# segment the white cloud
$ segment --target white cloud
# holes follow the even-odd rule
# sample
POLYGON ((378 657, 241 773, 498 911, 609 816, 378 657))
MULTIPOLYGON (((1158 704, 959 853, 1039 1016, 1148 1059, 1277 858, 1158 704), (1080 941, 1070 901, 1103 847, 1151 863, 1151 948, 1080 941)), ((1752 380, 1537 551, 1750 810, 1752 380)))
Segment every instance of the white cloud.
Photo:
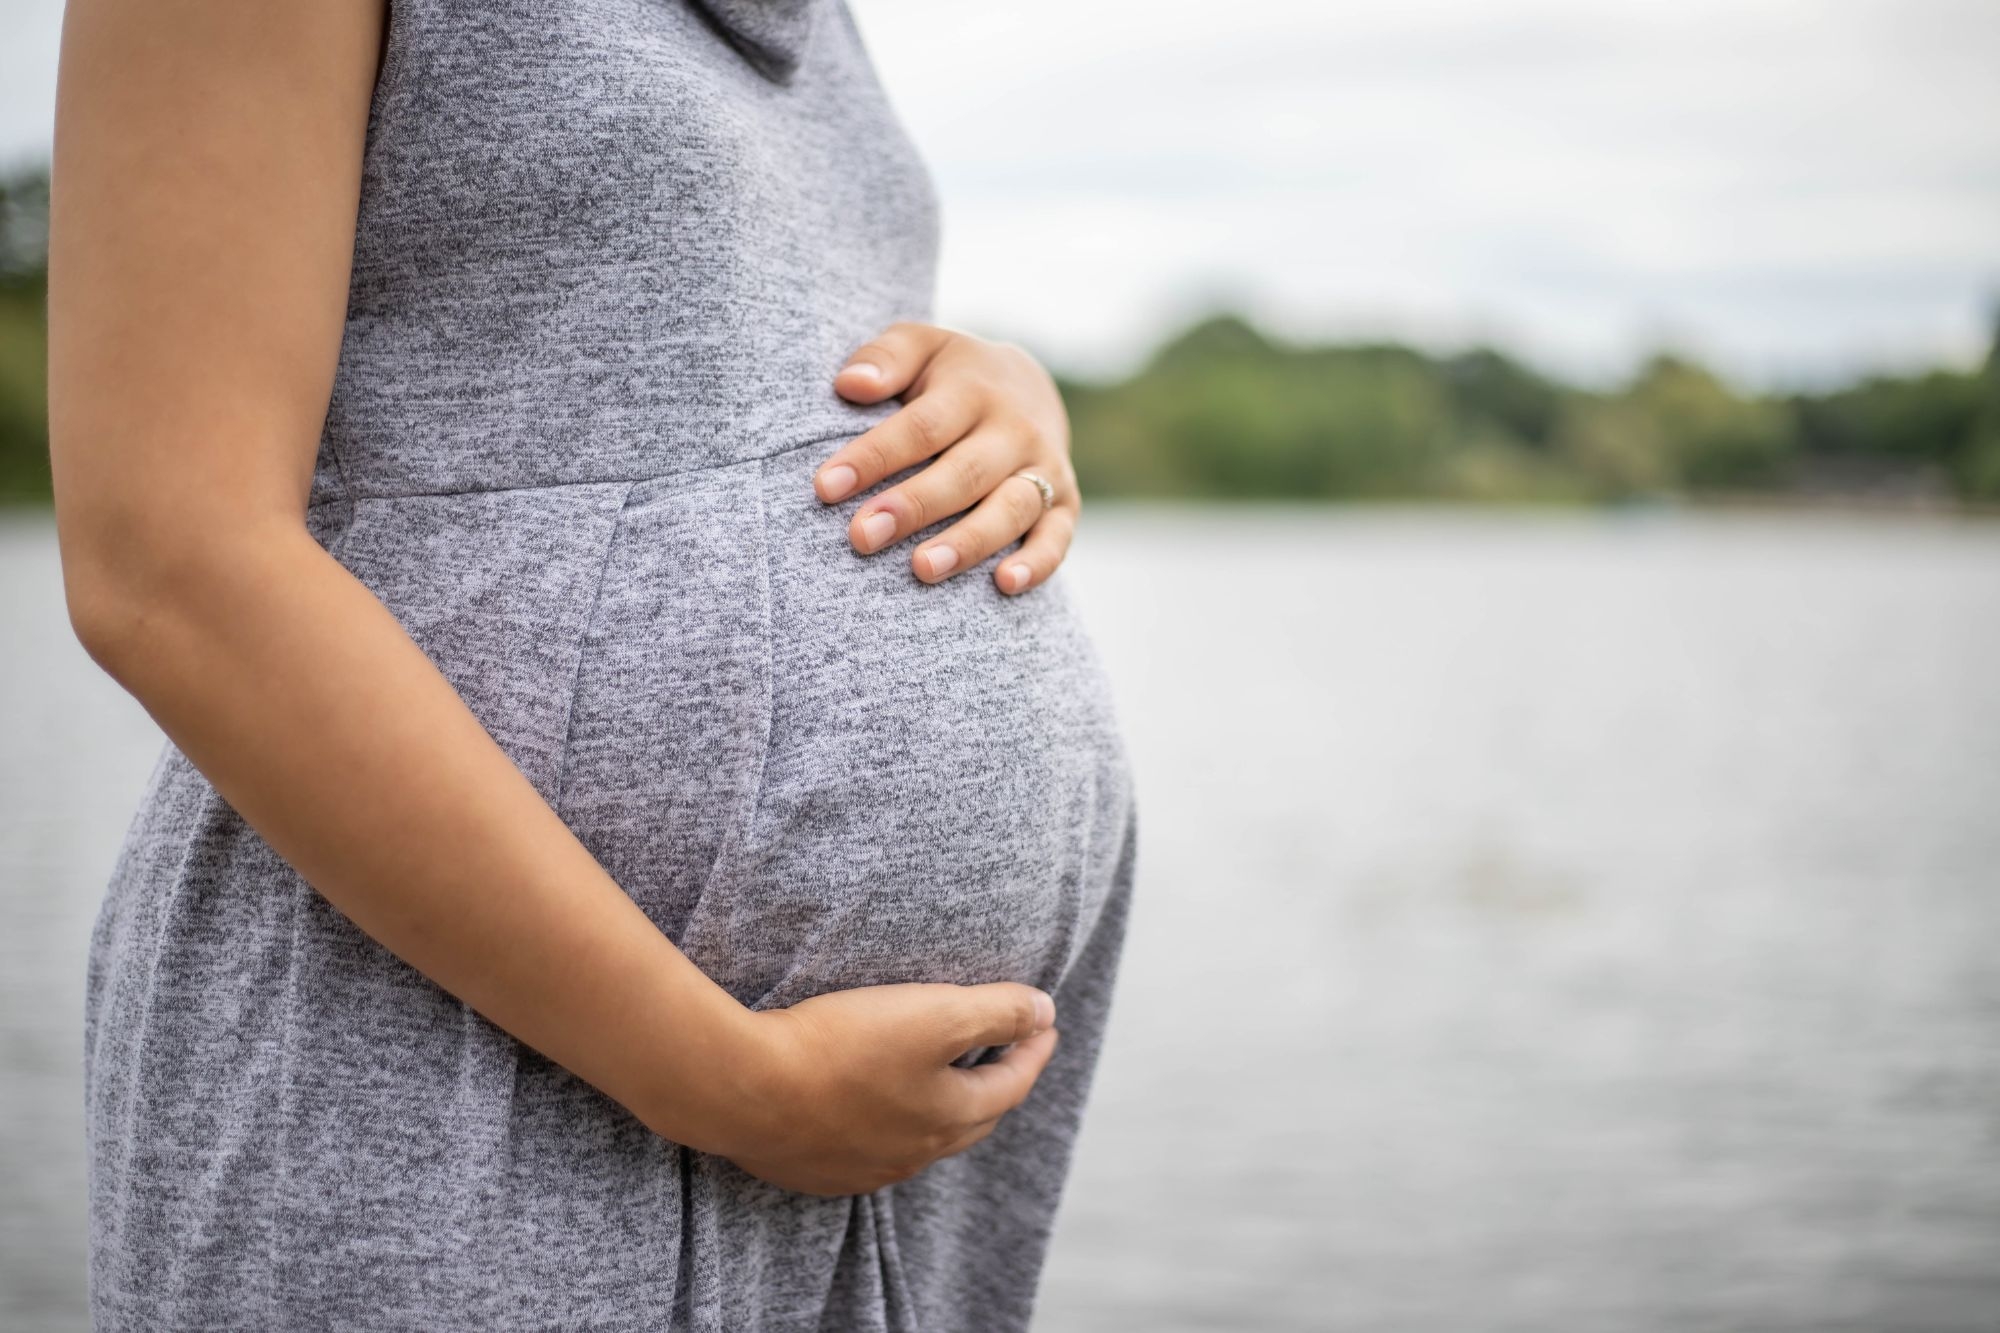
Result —
POLYGON ((0 167, 46 159, 52 138, 57 56, 62 13, 61 0, 6 0, 4 13, 0 13, 0 167))
MULTIPOLYGON (((1816 378, 1863 365, 1977 357, 2000 286, 2000 9, 1989 0, 1422 0, 1359 5, 1321 0, 1013 0, 1003 7, 922 0, 853 0, 886 84, 937 175, 948 215, 941 312, 951 322, 1025 339, 1079 367, 1116 368, 1197 308, 1228 299, 1295 331, 1401 335, 1439 342, 1501 336, 1567 371, 1612 374, 1662 338, 1694 347, 1752 379, 1816 378)), ((15 161, 47 152, 60 0, 12 0, 0 46, 0 157, 15 161)))
POLYGON ((1018 0, 1003 9, 865 0, 857 8, 890 90, 938 174, 947 209, 944 315, 968 326, 998 325, 1072 361, 1116 366, 1162 332, 1161 317, 1223 291, 1297 329, 1401 334, 1442 341, 1504 335, 1569 370, 1610 373, 1662 337, 1694 346, 1755 379, 1817 377, 1860 364, 1977 356, 2000 274, 2000 6, 1951 0, 1675 0, 1671 3, 1467 0, 1370 6, 1272 0, 1211 4, 1018 0))

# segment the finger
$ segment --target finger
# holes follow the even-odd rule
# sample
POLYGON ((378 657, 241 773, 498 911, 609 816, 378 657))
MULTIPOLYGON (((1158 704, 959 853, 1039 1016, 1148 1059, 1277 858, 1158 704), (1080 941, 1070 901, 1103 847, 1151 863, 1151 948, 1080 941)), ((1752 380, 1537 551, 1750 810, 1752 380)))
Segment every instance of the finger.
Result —
MULTIPOLYGON (((1017 474, 1005 478, 961 521, 917 548, 912 557, 912 567, 920 579, 932 583, 975 565, 1033 528, 1044 515, 1040 491, 1030 482, 1017 474)), ((972 439, 957 447, 971 447, 972 439)))
POLYGON ((1026 435, 994 428, 981 428, 948 449, 932 464, 904 482, 870 499, 855 515, 852 527, 863 553, 881 549, 888 541, 927 528, 970 506, 996 490, 1007 475, 1029 456, 1031 442, 1026 435), (878 519, 881 514, 893 515, 893 523, 878 519))
POLYGON ((1058 506, 1041 517, 1016 552, 1007 557, 995 572, 995 580, 1002 591, 1010 595, 1017 595, 1045 581, 1065 559, 1073 538, 1075 526, 1075 511, 1065 506, 1058 506))
POLYGON ((857 403, 874 403, 908 390, 934 355, 953 336, 949 331, 927 324, 904 322, 893 325, 854 353, 835 376, 834 387, 841 396, 857 403))
POLYGON ((814 477, 815 490, 822 502, 836 502, 954 445, 976 426, 982 411, 982 401, 976 395, 936 388, 911 400, 895 413, 839 448, 821 464, 814 477))
POLYGON ((1055 1020, 1053 997, 1036 987, 1014 982, 997 982, 951 988, 950 997, 954 1002, 940 1027, 940 1055, 949 1061, 978 1046, 999 1046, 1029 1038, 1051 1027, 1055 1020))
POLYGON ((960 1116, 967 1121, 983 1121, 995 1118, 1013 1109, 1025 1100, 1051 1058, 1059 1041, 1058 1029, 1049 1028, 1016 1044, 997 1060, 962 1069, 955 1067, 950 1071, 961 1089, 960 1116))

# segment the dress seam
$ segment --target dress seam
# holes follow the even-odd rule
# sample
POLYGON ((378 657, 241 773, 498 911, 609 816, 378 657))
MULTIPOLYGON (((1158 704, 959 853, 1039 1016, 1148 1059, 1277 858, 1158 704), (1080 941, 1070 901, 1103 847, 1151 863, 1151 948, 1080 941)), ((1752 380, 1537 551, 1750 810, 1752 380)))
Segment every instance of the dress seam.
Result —
POLYGON ((765 701, 763 735, 757 752, 756 771, 744 801, 744 810, 733 847, 726 844, 703 887, 704 896, 728 856, 753 844, 757 819, 762 807, 771 752, 775 738, 776 686, 775 620, 775 595, 771 571, 771 543, 765 460, 759 459, 756 478, 758 557, 758 576, 764 647, 764 685, 765 701))
POLYGON ((775 651, 775 594, 771 566, 771 541, 769 508, 767 498, 768 475, 765 460, 759 459, 758 484, 759 581, 763 615, 766 704, 763 743, 760 749, 757 773, 750 796, 745 821, 746 843, 754 831, 756 819, 761 810, 771 750, 775 735, 776 656, 775 651))
POLYGON ((611 559, 631 496, 639 483, 627 483, 608 526, 588 607, 577 636, 569 686, 565 699, 561 749, 559 753, 550 800, 551 806, 561 818, 563 797, 572 758, 577 694, 580 687, 583 662, 595 625, 609 571, 611 559))
POLYGON ((447 497, 451 496, 616 486, 633 487, 675 476, 688 475, 764 462, 784 454, 839 440, 852 439, 866 431, 846 430, 823 434, 757 455, 636 476, 599 477, 572 481, 530 482, 516 485, 470 486, 446 489, 402 491, 376 494, 354 493, 343 474, 342 483, 351 492, 343 497, 328 497, 308 504, 308 511, 345 500, 359 502, 447 497))

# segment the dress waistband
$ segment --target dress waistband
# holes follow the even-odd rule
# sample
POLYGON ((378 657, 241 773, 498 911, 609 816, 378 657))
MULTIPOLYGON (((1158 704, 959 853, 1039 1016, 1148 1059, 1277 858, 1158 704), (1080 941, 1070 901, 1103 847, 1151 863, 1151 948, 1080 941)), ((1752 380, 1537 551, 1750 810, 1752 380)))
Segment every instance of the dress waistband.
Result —
POLYGON ((607 469, 604 474, 499 481, 488 484, 391 485, 371 486, 365 480, 357 484, 332 450, 322 450, 307 508, 314 509, 345 503, 414 499, 423 497, 641 484, 673 476, 713 471, 757 463, 810 448, 827 446, 853 439, 865 431, 866 423, 834 432, 818 431, 801 440, 755 454, 721 457, 696 455, 686 458, 681 465, 650 469, 616 471, 607 469))

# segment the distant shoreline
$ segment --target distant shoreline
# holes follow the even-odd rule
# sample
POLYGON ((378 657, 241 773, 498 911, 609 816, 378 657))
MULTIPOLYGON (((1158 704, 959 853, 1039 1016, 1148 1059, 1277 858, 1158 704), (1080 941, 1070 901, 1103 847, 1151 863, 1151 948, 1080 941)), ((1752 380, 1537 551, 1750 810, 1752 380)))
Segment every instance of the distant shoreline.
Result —
MULTIPOLYGON (((1448 497, 1391 497, 1135 495, 1094 496, 1085 491, 1085 510, 1202 510, 1256 512, 1337 512, 1390 515, 1401 511, 1415 514, 1625 516, 1743 516, 1856 518, 1929 522, 1989 522, 2000 519, 2000 504, 1957 501, 1949 498, 1900 498, 1748 492, 1617 500, 1577 499, 1475 499, 1448 497)), ((0 496, 0 520, 53 517, 53 504, 46 496, 0 496)))

